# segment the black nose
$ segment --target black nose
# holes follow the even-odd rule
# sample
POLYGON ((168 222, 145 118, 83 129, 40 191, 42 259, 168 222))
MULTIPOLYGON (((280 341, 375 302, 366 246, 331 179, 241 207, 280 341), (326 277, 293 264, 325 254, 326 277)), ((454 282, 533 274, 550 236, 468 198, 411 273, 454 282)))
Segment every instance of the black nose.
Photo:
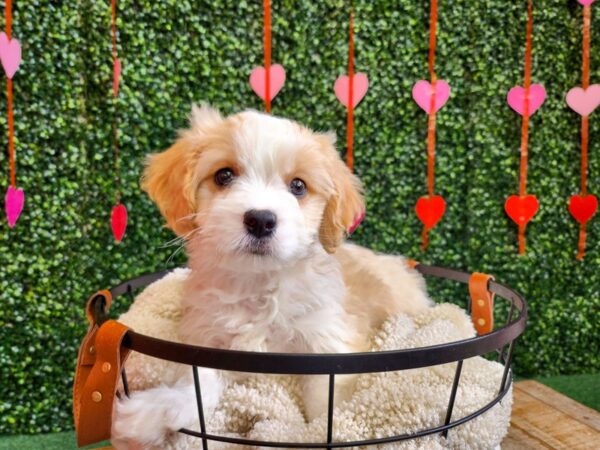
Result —
POLYGON ((247 211, 244 215, 244 224, 249 233, 258 238, 267 237, 273 233, 276 227, 277 222, 277 218, 275 214, 268 210, 253 210, 255 209, 247 211))

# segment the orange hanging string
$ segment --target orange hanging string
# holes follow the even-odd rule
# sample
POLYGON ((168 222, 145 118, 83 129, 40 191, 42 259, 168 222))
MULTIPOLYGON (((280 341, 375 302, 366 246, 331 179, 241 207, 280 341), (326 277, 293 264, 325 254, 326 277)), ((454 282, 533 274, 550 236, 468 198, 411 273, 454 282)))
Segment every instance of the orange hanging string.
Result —
MULTIPOLYGON (((115 203, 119 205, 121 196, 120 187, 120 167, 119 154, 118 131, 117 104, 116 98, 117 94, 113 89, 115 113, 113 117, 113 135, 114 157, 115 181, 115 203)), ((113 77, 117 58, 117 9, 116 0, 111 0, 111 21, 112 43, 113 73, 113 77)))
POLYGON ((270 78, 271 56, 271 15, 270 0, 263 0, 264 18, 264 56, 265 78, 265 109, 268 114, 271 110, 271 101, 270 78))
MULTIPOLYGON (((434 195, 435 156, 436 126, 435 97, 436 81, 436 76, 434 68, 435 62, 437 19, 438 14, 437 9, 437 0, 431 0, 430 19, 429 51, 428 60, 428 65, 431 82, 431 88, 434 94, 431 96, 430 111, 428 115, 427 152, 427 172, 428 192, 429 198, 434 195)), ((428 246, 429 241, 428 236, 429 229, 424 226, 422 232, 422 243, 421 247, 424 252, 428 246)))
MULTIPOLYGON (((14 143, 14 127, 13 104, 13 88, 12 79, 7 77, 7 110, 9 159, 10 183, 12 187, 16 187, 16 169, 14 143)), ((5 7, 6 34, 9 40, 12 38, 12 0, 6 0, 5 7)))
MULTIPOLYGON (((590 72, 589 74, 590 58, 590 36, 591 14, 591 6, 589 5, 583 7, 583 32, 582 55, 582 87, 585 91, 589 86, 590 72)), ((584 197, 587 193, 587 178, 589 131, 589 127, 588 116, 582 116, 581 121, 581 180, 580 195, 584 197)), ((586 234, 586 222, 580 224, 577 259, 581 260, 585 257, 586 234)))
POLYGON ((428 228, 424 226, 421 233, 422 243, 421 247, 422 251, 425 251, 427 248, 429 243, 428 234, 428 228))
POLYGON ((431 0, 430 19, 430 24, 429 47, 429 57, 428 62, 430 75, 433 77, 434 75, 435 53, 436 47, 436 40, 437 18, 438 14, 437 7, 437 0, 431 0))
POLYGON ((347 143, 346 162, 348 167, 352 172, 354 159, 353 154, 353 144, 354 126, 353 101, 354 91, 353 87, 354 73, 354 40, 353 17, 353 12, 351 9, 349 23, 349 42, 348 65, 348 93, 347 116, 347 143))
MULTIPOLYGON (((524 79, 525 99, 524 105, 522 127, 521 133, 520 164, 519 194, 521 197, 526 195, 527 179, 528 147, 529 115, 529 92, 531 84, 531 65, 532 43, 533 19, 533 9, 532 0, 528 0, 528 9, 526 35, 524 79)), ((526 225, 522 224, 518 228, 519 254, 524 254, 526 245, 525 236, 526 225)))
POLYGON ((9 147, 9 157, 10 179, 10 183, 12 187, 16 187, 16 169, 14 149, 14 128, 13 105, 13 95, 12 80, 7 78, 7 93, 8 115, 9 147))

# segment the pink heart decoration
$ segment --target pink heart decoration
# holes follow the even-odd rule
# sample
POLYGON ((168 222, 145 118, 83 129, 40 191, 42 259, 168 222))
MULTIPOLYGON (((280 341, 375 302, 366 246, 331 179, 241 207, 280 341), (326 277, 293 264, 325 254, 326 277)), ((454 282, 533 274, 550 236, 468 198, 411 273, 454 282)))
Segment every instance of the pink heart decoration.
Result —
MULTIPOLYGON (((545 88, 540 84, 531 84, 529 90, 529 102, 528 115, 530 116, 536 112, 541 107, 545 100, 546 96, 545 88)), ((509 90, 507 97, 507 101, 510 107, 520 115, 524 114, 525 103, 526 99, 525 88, 520 86, 516 86, 509 90)))
POLYGON ((119 85, 121 72, 121 60, 117 58, 114 62, 113 69, 113 94, 115 98, 118 94, 119 85))
POLYGON ((123 204, 119 204, 113 207, 111 217, 111 226, 114 238, 117 242, 121 242, 125 232, 127 225, 128 219, 128 215, 126 207, 123 204))
POLYGON ((9 226, 10 228, 14 227, 22 211, 24 204, 24 191, 16 188, 12 186, 9 186, 5 196, 5 209, 9 226))
POLYGON ((412 95, 415 101, 426 113, 431 114, 431 96, 435 94, 434 112, 436 112, 445 105, 450 95, 450 85, 445 81, 440 79, 435 82, 435 89, 433 85, 425 80, 420 80, 413 86, 412 95))
MULTIPOLYGON (((270 92, 269 98, 272 100, 279 92, 283 87, 286 77, 284 68, 279 64, 270 65, 270 92)), ((252 89, 261 99, 266 100, 266 90, 265 81, 266 71, 264 67, 260 66, 253 69, 250 75, 250 84, 252 89)))
POLYGON ((600 104, 600 84, 594 84, 585 89, 578 87, 570 89, 566 97, 566 101, 570 108, 582 116, 589 116, 600 104))
MULTIPOLYGON (((356 73, 353 77, 353 89, 352 108, 355 108, 359 102, 363 99, 367 92, 369 84, 367 76, 365 73, 356 73)), ((349 77, 346 75, 341 75, 336 80, 334 84, 334 91, 337 98, 344 106, 348 107, 349 99, 349 77)))
POLYGON ((19 41, 16 39, 8 39, 7 33, 2 32, 0 35, 0 59, 6 75, 11 80, 19 67, 21 60, 21 47, 19 41))
POLYGON ((596 0, 578 0, 579 3, 584 6, 588 6, 592 4, 596 0))

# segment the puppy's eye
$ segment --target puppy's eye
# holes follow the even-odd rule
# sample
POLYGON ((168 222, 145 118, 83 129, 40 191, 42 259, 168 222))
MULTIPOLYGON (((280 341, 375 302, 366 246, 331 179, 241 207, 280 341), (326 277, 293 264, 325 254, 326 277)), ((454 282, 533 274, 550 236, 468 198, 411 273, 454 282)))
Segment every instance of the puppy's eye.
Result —
POLYGON ((219 186, 226 186, 230 184, 234 180, 235 176, 234 171, 230 168, 224 168, 219 170, 215 173, 214 178, 215 183, 219 186))
POLYGON ((296 178, 291 181, 290 186, 290 192, 294 195, 298 197, 302 197, 306 194, 307 190, 307 189, 306 185, 304 181, 298 178, 296 178))

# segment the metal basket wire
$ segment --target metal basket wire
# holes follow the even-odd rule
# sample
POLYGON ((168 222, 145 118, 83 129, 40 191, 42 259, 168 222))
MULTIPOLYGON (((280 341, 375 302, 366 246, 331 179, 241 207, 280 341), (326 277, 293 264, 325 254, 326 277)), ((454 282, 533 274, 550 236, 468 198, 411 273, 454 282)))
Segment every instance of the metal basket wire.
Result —
MULTIPOLYGON (((249 352, 200 347, 167 341, 128 331, 122 344, 131 350, 154 357, 191 366, 193 374, 199 418, 200 432, 182 428, 179 432, 200 438, 204 450, 208 449, 208 440, 257 447, 300 448, 335 448, 369 446, 413 439, 437 433, 447 437, 449 430, 481 415, 502 400, 509 390, 512 383, 512 372, 510 368, 516 340, 524 331, 527 318, 527 304, 524 298, 508 286, 489 280, 488 289, 510 303, 505 324, 487 334, 451 343, 420 348, 377 352, 341 354, 296 354, 249 352), (284 442, 262 441, 209 434, 206 429, 198 367, 250 373, 300 375, 329 375, 327 426, 327 442, 284 442), (334 388, 336 375, 395 371, 427 367, 456 362, 456 368, 443 424, 412 433, 372 439, 338 442, 333 441, 334 388), (452 415, 464 359, 484 355, 496 351, 498 361, 505 365, 497 395, 490 402, 467 416, 452 420, 452 415)), ((141 276, 120 284, 110 290, 113 298, 126 294, 133 300, 133 292, 161 278, 170 271, 163 271, 141 276)), ((414 268, 424 275, 467 283, 471 274, 446 268, 419 264, 414 268)), ((98 301, 93 304, 98 325, 107 319, 104 301, 98 301)), ((126 373, 123 369, 122 377, 125 394, 129 395, 126 373)))

